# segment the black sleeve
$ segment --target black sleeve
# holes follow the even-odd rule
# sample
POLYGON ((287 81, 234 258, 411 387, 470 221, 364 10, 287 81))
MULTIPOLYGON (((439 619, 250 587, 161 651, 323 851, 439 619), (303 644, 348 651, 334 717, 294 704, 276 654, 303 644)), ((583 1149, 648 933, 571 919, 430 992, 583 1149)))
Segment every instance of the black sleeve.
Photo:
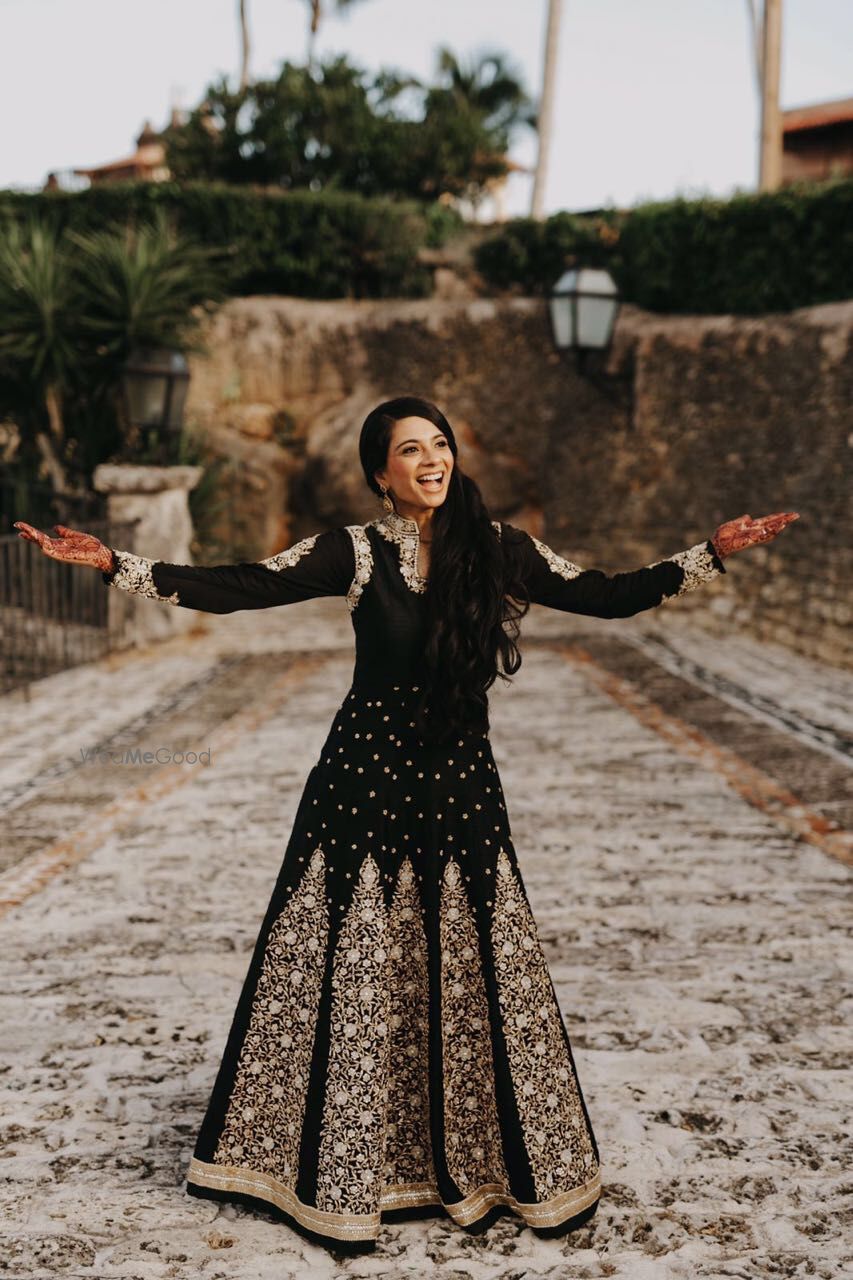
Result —
POLYGON ((508 525, 503 525, 503 537, 510 537, 519 557, 522 577, 532 602, 564 611, 606 618, 626 617, 660 605, 663 600, 677 597, 727 572, 709 538, 667 558, 636 570, 611 574, 595 569, 584 569, 561 556, 532 535, 508 525))
POLYGON ((248 609, 266 608, 324 596, 346 596, 355 575, 355 550, 352 538, 345 526, 306 538, 287 549, 261 561, 208 567, 172 564, 113 549, 113 569, 102 573, 103 580, 109 585, 156 600, 188 608, 222 614, 248 609))

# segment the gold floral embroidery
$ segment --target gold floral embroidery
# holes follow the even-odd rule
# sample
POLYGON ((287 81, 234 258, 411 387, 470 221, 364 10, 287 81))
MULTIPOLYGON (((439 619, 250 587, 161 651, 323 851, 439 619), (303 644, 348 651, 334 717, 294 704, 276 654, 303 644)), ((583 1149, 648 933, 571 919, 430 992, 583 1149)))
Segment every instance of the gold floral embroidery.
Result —
POLYGON ((516 1098, 537 1193, 543 1199, 577 1188, 592 1178, 597 1165, 561 1023, 561 1017, 532 912, 505 850, 500 850, 497 862, 491 936, 506 1045, 516 1098))
POLYGON ((445 1145, 448 1170, 464 1196, 489 1183, 508 1188, 509 1181, 504 1162, 495 1091, 495 1077, 486 991, 481 966, 477 929, 462 882, 459 864, 451 858, 446 865, 441 889, 440 918, 442 1038, 445 1145))
POLYGON ((551 571, 558 574, 566 580, 570 580, 580 575, 584 571, 580 566, 562 557, 545 544, 532 535, 530 535, 532 541, 539 552, 547 562, 551 571))
MULTIPOLYGON (((659 564, 670 563, 676 564, 683 570, 683 577, 680 585, 676 591, 665 596, 665 599, 675 598, 720 575, 723 571, 716 566, 707 545, 707 541, 702 541, 686 550, 654 563, 648 568, 656 568, 659 564)), ((559 555, 538 539, 530 535, 532 541, 549 566, 551 570, 567 580, 571 580, 585 571, 581 567, 559 555)))
POLYGON ((414 872, 407 856, 401 865, 390 910, 388 941, 391 1031, 388 1084, 388 1142, 383 1177, 386 1184, 435 1183, 430 1132, 429 1063, 429 1010, 427 948, 414 872))
POLYGON ((113 549, 113 554, 118 566, 115 573, 108 581, 110 585, 144 597, 176 605, 181 604, 177 591, 168 596, 161 595, 154 584, 152 568, 157 561, 153 559, 136 555, 130 552, 113 549))
MULTIPOLYGON (((428 579, 419 574, 417 567, 417 559, 420 537, 419 527, 417 521, 400 515, 396 512, 388 512, 370 522, 371 526, 376 528, 385 539, 398 546, 400 571, 409 589, 420 594, 426 592, 428 579)), ((499 537, 501 536, 500 521, 491 521, 499 537)))
POLYGON ((262 565, 278 572, 294 566, 300 559, 314 549, 319 533, 305 538, 292 546, 272 556, 258 562, 262 565))
POLYGON ((670 561, 680 565, 684 572, 684 577, 679 589, 670 598, 675 598, 719 576, 723 571, 716 566, 712 555, 707 546, 707 541, 703 541, 681 552, 676 553, 669 558, 670 561))
POLYGON ((419 544, 419 529, 416 521, 401 516, 394 512, 390 512, 370 522, 387 541, 394 543, 398 547, 400 571, 407 586, 414 592, 421 594, 427 590, 427 579, 419 574, 417 568, 417 556, 419 544))
MULTIPOLYGON (((109 584, 144 597, 176 605, 181 603, 178 590, 167 596, 160 595, 155 585, 152 572, 153 565, 161 562, 152 558, 143 557, 124 551, 112 550, 118 566, 114 575, 108 580, 109 584)), ((280 571, 293 566, 305 555, 312 551, 319 534, 304 539, 285 550, 257 563, 276 571, 280 571)))
POLYGON ((322 849, 316 848, 299 886, 271 929, 222 1131, 212 1162, 271 1175, 286 1186, 295 1187, 300 1136, 304 1116, 329 927, 325 885, 325 859, 322 849))
POLYGON ((350 612, 354 611, 358 604, 364 587, 370 579, 373 568, 372 550, 369 539, 363 526, 346 526, 353 542, 355 557, 355 575, 346 596, 346 601, 350 612))
MULTIPOLYGON (((449 1167, 463 1198, 446 1204, 438 1190, 429 1137, 427 950, 416 880, 408 858, 402 864, 391 906, 386 912, 376 864, 367 857, 336 950, 333 972, 331 1052, 319 1165, 320 1179, 316 1205, 297 1199, 294 1187, 312 1039, 306 1034, 302 1048, 272 1042, 269 1027, 288 1015, 273 1003, 251 1059, 262 1064, 259 1072, 240 1070, 228 1115, 236 1117, 220 1141, 215 1164, 192 1158, 187 1177, 196 1186, 253 1195, 289 1212, 301 1223, 334 1239, 377 1240, 381 1230, 380 1210, 442 1204, 450 1218, 464 1227, 477 1222, 493 1205, 505 1205, 532 1226, 556 1226, 593 1203, 600 1194, 600 1174, 594 1160, 585 1182, 566 1177, 563 1187, 537 1202, 518 1201, 508 1184, 496 1107, 489 1024, 476 927, 456 862, 447 863, 440 906, 442 1036, 444 1065, 445 1143, 449 1167), (286 1098, 260 1097, 257 1078, 276 1054, 286 1098), (263 1102, 262 1118, 241 1119, 236 1088, 244 1092, 243 1105, 253 1109, 263 1102), (289 1071, 301 1078, 297 1098, 291 1086, 289 1071)), ((327 922, 322 904, 321 850, 316 850, 302 896, 289 904, 295 934, 274 966, 282 979, 300 968, 308 938, 318 937, 318 951, 328 948, 327 922)), ((532 982, 529 959, 512 981, 525 995, 510 995, 507 1008, 530 1007, 542 988, 532 982)), ((500 938, 530 936, 531 925, 518 927, 517 912, 510 908, 496 931, 500 938)), ((497 910, 518 897, 518 887, 502 883, 506 868, 501 864, 496 889, 497 910)), ((249 1035, 254 1037, 262 1007, 277 999, 273 988, 260 987, 249 1035)), ((264 971, 285 927, 281 920, 271 933, 264 971)), ((290 1024, 306 1029, 298 1011, 307 1001, 297 996, 290 1024)), ((522 1093, 521 1115, 526 1134, 531 1113, 522 1093)), ((317 988, 308 1004, 317 1010, 317 988)), ((548 1128, 549 1141, 557 1143, 557 1134, 548 1128)), ((514 958, 503 952, 505 966, 514 958)))
POLYGON ((354 1214, 376 1209, 381 1194, 381 1173, 385 1158, 389 1020, 387 969, 387 942, 388 922, 377 864, 369 853, 362 863, 358 882, 342 925, 333 960, 329 1058, 318 1160, 317 1209, 354 1214))

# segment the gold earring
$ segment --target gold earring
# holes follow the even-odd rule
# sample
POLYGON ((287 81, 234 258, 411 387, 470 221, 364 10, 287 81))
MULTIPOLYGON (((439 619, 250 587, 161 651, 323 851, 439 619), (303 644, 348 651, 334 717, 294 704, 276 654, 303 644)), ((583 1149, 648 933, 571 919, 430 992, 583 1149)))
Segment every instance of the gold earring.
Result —
POLYGON ((383 509, 388 513, 393 512, 395 508, 391 499, 388 494, 388 490, 383 486, 381 486, 382 492, 382 501, 383 509))

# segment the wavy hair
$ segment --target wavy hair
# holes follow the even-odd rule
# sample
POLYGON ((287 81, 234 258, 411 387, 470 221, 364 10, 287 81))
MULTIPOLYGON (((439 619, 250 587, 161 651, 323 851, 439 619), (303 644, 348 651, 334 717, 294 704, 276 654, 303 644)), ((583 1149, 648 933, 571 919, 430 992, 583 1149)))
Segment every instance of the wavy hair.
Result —
POLYGON ((499 676, 507 684, 523 662, 517 643, 521 620, 531 605, 521 577, 512 539, 499 537, 477 483, 459 467, 457 442, 447 417, 431 401, 408 395, 381 403, 368 414, 361 429, 359 453, 367 484, 378 497, 383 492, 374 475, 386 465, 393 426, 397 420, 414 415, 430 421, 445 434, 454 458, 445 499, 433 515, 430 566, 425 595, 424 672, 414 715, 416 730, 425 742, 442 743, 460 731, 489 729, 487 691, 499 676))

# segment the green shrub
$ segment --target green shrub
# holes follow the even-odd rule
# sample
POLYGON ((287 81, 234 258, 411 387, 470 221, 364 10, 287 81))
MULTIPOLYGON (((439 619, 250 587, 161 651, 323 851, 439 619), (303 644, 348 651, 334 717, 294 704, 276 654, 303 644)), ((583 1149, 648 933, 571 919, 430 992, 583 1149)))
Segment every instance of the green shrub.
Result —
POLYGON ((160 211, 167 213, 175 231, 219 254, 227 268, 227 286, 230 294, 286 294, 315 298, 425 297, 431 289, 430 273, 418 260, 418 249, 428 241, 440 243, 453 222, 442 214, 429 213, 418 202, 363 197, 350 193, 277 192, 222 184, 132 182, 97 185, 81 193, 56 192, 26 193, 0 192, 0 223, 6 213, 19 221, 30 213, 49 218, 60 229, 89 233, 150 220, 160 211))
POLYGON ((588 216, 559 213, 543 221, 515 219, 479 246, 474 258, 478 269, 489 283, 500 289, 518 289, 530 294, 546 294, 564 270, 579 263, 609 267, 624 300, 652 311, 675 313, 762 314, 853 297, 853 179, 838 179, 819 184, 797 184, 772 193, 740 194, 728 200, 687 200, 682 198, 588 216))

